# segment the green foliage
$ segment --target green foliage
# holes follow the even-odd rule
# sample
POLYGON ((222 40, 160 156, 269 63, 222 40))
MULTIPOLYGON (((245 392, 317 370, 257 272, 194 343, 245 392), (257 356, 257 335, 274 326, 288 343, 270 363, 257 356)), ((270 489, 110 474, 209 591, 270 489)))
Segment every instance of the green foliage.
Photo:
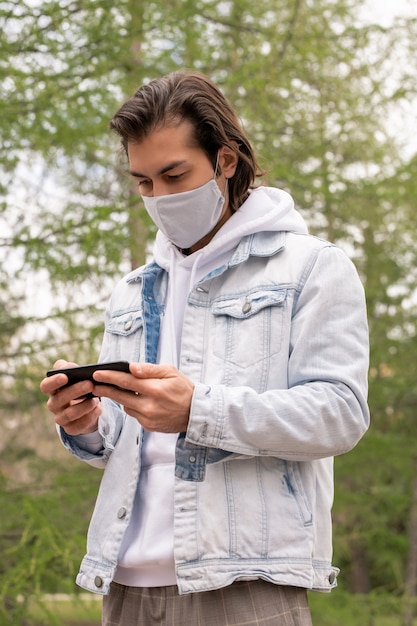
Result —
POLYGON ((28 450, 13 450, 9 464, 24 463, 30 475, 30 483, 18 484, 2 475, 0 489, 0 508, 8 513, 0 517, 0 549, 2 556, 0 567, 0 623, 15 625, 20 623, 30 624, 27 608, 37 606, 37 613, 43 613, 43 624, 55 622, 43 600, 44 593, 75 593, 74 577, 84 552, 86 530, 97 490, 100 473, 74 461, 74 465, 55 461, 42 461, 28 450))
POLYGON ((363 595, 346 593, 346 590, 338 588, 329 595, 313 593, 308 596, 312 615, 313 624, 319 626, 359 626, 401 626, 402 603, 399 599, 392 595, 380 593, 374 593, 363 595))
POLYGON ((414 473, 413 455, 415 447, 414 440, 401 435, 379 433, 374 426, 367 435, 353 451, 336 459, 335 470, 337 486, 333 513, 334 525, 334 541, 335 561, 342 571, 341 577, 346 588, 355 588, 354 578, 357 574, 352 556, 352 552, 361 551, 361 566, 366 565, 367 570, 362 573, 369 578, 370 589, 402 595, 403 589, 403 572, 408 552, 407 532, 412 484, 414 473))

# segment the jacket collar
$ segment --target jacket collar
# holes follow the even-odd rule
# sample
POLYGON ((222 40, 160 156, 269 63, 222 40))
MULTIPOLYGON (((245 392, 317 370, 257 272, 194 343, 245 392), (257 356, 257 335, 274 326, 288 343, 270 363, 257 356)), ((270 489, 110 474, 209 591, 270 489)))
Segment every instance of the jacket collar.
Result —
POLYGON ((241 240, 236 249, 229 262, 229 266, 233 267, 245 261, 249 256, 268 257, 273 256, 285 248, 286 232, 282 231, 276 232, 258 232, 254 234, 246 236, 241 240))
MULTIPOLYGON (((243 237, 229 261, 227 265, 233 267, 247 260, 250 256, 267 257, 273 256, 285 248, 286 234, 285 230, 276 232, 259 232, 243 237)), ((155 275, 164 270, 154 261, 146 265, 136 269, 127 276, 126 281, 130 283, 142 280, 143 276, 148 274, 155 275)))

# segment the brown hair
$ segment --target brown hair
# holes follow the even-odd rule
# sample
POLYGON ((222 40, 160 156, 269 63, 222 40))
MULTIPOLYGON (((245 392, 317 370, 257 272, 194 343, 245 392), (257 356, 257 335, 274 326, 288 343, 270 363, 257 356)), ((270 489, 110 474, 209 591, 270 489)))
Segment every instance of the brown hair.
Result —
POLYGON ((139 142, 152 132, 165 125, 176 124, 186 119, 193 124, 195 140, 205 152, 212 163, 214 169, 219 148, 224 145, 235 152, 239 158, 235 174, 229 181, 229 198, 230 206, 233 211, 237 210, 247 197, 248 191, 253 185, 257 176, 262 174, 256 161, 254 153, 235 112, 219 88, 207 77, 196 72, 178 71, 151 81, 140 87, 132 97, 123 104, 110 122, 110 128, 120 136, 122 145, 127 154, 127 142, 139 142))

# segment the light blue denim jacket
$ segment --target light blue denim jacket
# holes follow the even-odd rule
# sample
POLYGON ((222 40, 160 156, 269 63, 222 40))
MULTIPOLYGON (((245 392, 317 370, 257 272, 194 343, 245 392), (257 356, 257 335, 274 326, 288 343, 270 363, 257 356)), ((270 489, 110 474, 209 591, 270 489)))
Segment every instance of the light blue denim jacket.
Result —
MULTIPOLYGON (((177 582, 180 593, 206 591, 231 584, 235 580, 262 578, 274 583, 327 591, 336 585, 337 568, 332 566, 331 510, 333 498, 333 456, 350 451, 370 425, 367 405, 368 335, 363 289, 353 264, 338 247, 308 235, 280 232, 260 233, 243 238, 229 262, 202 279, 189 294, 184 320, 180 369, 196 383, 187 432, 179 435, 176 452, 174 542, 177 582)), ((139 423, 114 403, 105 399, 99 427, 105 445, 95 456, 79 447, 74 439, 61 432, 64 445, 79 458, 105 470, 88 534, 88 550, 77 578, 79 585, 93 592, 106 594, 114 574, 122 538, 129 522, 140 469, 142 431, 139 423)), ((109 302, 101 360, 155 361, 160 318, 163 314, 168 275, 154 262, 127 275, 117 286, 109 302)))

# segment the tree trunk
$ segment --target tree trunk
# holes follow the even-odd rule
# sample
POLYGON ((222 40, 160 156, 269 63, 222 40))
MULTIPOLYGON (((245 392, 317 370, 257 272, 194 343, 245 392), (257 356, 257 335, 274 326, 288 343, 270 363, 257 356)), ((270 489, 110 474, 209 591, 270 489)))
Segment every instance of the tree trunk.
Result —
POLYGON ((351 585, 350 585, 352 593, 363 594, 368 594, 371 588, 369 576, 369 567, 366 549, 362 543, 362 542, 352 539, 350 543, 351 557, 352 568, 351 573, 351 585))

